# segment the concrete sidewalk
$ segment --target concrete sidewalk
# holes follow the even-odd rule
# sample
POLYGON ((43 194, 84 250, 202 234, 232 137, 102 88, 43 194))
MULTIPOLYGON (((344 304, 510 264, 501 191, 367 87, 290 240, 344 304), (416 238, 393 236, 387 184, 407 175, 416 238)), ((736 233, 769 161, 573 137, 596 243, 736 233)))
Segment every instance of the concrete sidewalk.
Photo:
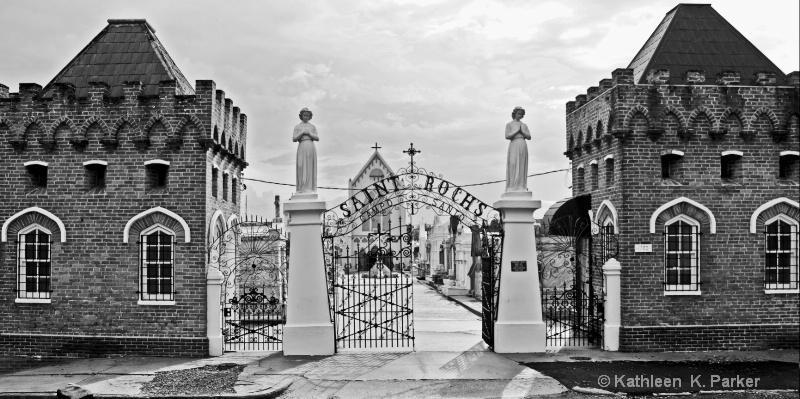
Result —
MULTIPOLYGON (((0 397, 55 397, 56 390, 72 382, 90 390, 96 398, 159 397, 141 394, 142 385, 152 380, 157 372, 196 368, 204 366, 234 363, 245 366, 235 385, 236 394, 210 395, 205 397, 367 398, 372 397, 446 397, 477 398, 494 397, 519 398, 568 392, 569 388, 531 368, 523 366, 519 362, 560 362, 583 361, 685 361, 689 360, 713 362, 747 361, 754 362, 773 360, 798 363, 798 350, 737 352, 663 353, 624 353, 593 350, 563 350, 552 353, 501 355, 477 347, 473 351, 451 352, 346 352, 330 356, 284 356, 279 352, 228 353, 221 357, 201 359, 175 358, 116 358, 55 360, 46 365, 35 364, 41 360, 27 359, 34 367, 0 375, 0 397)), ((21 359, 0 358, 2 362, 21 359)))

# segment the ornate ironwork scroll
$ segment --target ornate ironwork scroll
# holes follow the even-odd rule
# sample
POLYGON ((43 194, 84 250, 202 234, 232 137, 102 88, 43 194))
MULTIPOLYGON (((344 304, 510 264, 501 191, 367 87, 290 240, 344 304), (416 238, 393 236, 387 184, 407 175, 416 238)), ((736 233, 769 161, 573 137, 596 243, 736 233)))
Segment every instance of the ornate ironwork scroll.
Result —
POLYGON ((396 173, 376 182, 357 192, 347 200, 325 212, 324 221, 325 235, 332 236, 342 235, 351 232, 372 218, 379 215, 389 215, 393 209, 403 209, 412 215, 416 214, 422 209, 428 209, 440 215, 451 215, 459 218, 461 222, 469 226, 480 226, 484 224, 490 224, 492 220, 499 220, 499 211, 478 199, 462 188, 438 175, 417 166, 413 159, 414 154, 421 152, 413 148, 413 142, 409 150, 403 151, 411 156, 411 160, 406 168, 399 169, 396 173))
POLYGON ((227 229, 217 229, 217 235, 208 246, 209 267, 217 268, 224 275, 220 305, 222 309, 224 323, 222 333, 226 350, 281 350, 283 327, 285 323, 285 306, 287 294, 288 270, 288 240, 280 227, 267 220, 253 217, 235 221, 227 229))

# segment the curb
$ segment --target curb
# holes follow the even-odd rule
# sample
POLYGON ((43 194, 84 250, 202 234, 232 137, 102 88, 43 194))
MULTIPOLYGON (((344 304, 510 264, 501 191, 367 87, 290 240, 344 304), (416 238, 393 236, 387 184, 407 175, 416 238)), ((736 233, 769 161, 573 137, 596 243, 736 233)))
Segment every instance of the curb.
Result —
MULTIPOLYGON (((190 395, 149 395, 145 394, 137 395, 113 394, 93 394, 93 399, 192 399, 233 399, 238 398, 261 399, 271 399, 276 398, 288 389, 294 381, 290 377, 283 380, 274 386, 248 393, 221 394, 215 395, 204 395, 200 394, 190 395)), ((57 397, 57 393, 0 393, 0 398, 52 399, 57 397)))

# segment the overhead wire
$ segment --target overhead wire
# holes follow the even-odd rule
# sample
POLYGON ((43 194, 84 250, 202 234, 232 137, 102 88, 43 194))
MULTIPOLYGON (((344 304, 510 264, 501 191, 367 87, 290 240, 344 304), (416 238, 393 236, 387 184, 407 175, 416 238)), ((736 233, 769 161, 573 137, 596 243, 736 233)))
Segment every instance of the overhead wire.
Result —
MULTIPOLYGON (((242 178, 242 180, 252 181, 270 184, 288 186, 293 187, 297 186, 294 184, 286 183, 263 180, 259 179, 249 178, 242 178)), ((480 183, 475 183, 463 185, 459 187, 468 187, 485 185, 499 183, 507 181, 504 179, 502 180, 492 181, 480 183)), ((533 177, 570 170, 567 168, 537 173, 527 175, 527 177, 533 177)), ((334 187, 318 186, 317 189, 340 190, 351 190, 348 188, 334 187)))

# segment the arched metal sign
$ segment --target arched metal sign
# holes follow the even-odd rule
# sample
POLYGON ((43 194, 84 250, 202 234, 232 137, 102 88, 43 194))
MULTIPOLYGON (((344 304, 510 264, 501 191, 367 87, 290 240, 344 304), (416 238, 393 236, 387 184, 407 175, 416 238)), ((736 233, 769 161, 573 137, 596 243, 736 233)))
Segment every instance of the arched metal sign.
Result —
POLYGON ((380 215, 387 215, 394 209, 404 209, 412 215, 417 214, 422 209, 429 209, 440 215, 450 215, 459 218, 461 222, 468 226, 492 225, 493 219, 495 224, 499 222, 499 211, 478 199, 463 188, 442 178, 443 177, 416 166, 412 156, 420 151, 414 149, 412 142, 410 149, 404 152, 411 154, 411 160, 407 168, 402 168, 398 172, 361 189, 344 202, 326 211, 324 215, 325 236, 334 236, 347 234, 374 217, 380 215))

